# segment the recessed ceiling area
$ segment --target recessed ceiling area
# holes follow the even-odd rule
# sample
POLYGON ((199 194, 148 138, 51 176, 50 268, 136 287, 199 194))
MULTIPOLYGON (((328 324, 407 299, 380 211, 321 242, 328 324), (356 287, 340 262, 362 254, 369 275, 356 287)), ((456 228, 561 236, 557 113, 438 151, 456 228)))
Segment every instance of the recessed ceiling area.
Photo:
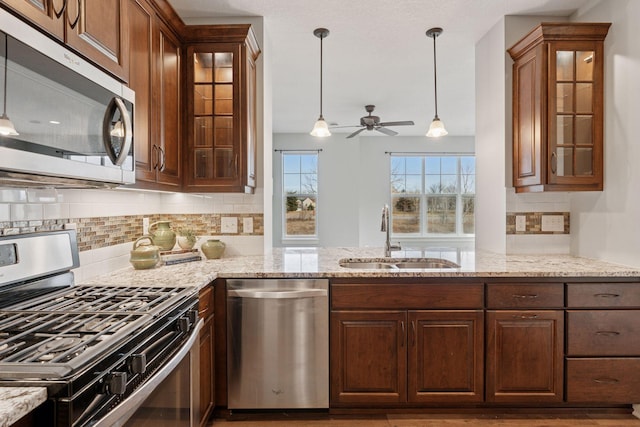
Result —
MULTIPOLYGON (((342 126, 358 124, 366 104, 376 105, 376 114, 388 121, 412 120, 416 125, 391 128, 401 135, 424 135, 434 115, 433 40, 424 34, 431 27, 442 27, 444 31, 437 42, 438 113, 451 135, 473 135, 475 131, 475 61, 475 45, 504 15, 530 15, 569 16, 579 8, 588 4, 590 0, 339 0, 307 1, 303 0, 168 0, 184 21, 202 23, 208 18, 219 20, 225 17, 264 16, 264 29, 268 42, 262 49, 264 55, 269 55, 273 96, 273 133, 309 133, 319 113, 319 41, 313 34, 314 28, 323 27, 331 30, 323 45, 323 115, 329 124, 342 126)), ((331 132, 349 134, 357 128, 339 128, 331 132)))

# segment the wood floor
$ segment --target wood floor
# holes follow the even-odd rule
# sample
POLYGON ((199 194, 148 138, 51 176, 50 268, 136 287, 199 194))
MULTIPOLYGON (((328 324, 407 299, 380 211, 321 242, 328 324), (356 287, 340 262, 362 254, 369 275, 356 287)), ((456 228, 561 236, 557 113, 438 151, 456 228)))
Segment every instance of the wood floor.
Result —
POLYGON ((265 416, 251 415, 246 416, 234 414, 231 420, 221 419, 214 419, 208 427, 277 427, 282 426, 299 427, 439 427, 485 427, 489 426, 510 427, 584 427, 595 426, 618 427, 640 427, 640 419, 630 415, 595 414, 563 415, 542 415, 538 414, 526 415, 500 415, 496 414, 486 415, 465 415, 413 414, 409 415, 393 414, 368 417, 334 416, 318 416, 311 418, 302 418, 295 415, 289 418, 286 414, 265 416))

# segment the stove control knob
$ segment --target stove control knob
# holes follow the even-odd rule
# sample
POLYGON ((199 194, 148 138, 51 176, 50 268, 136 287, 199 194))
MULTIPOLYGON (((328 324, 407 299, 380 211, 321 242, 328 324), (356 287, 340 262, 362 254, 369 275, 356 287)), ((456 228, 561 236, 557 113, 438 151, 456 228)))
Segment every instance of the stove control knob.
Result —
POLYGON ((109 395, 113 395, 117 394, 120 395, 124 394, 126 390, 127 380, 127 376, 126 372, 113 372, 107 376, 104 386, 105 386, 105 393, 109 395))
POLYGON ((188 317, 182 317, 178 319, 178 327, 180 332, 185 333, 189 331, 191 324, 191 323, 188 317))
POLYGON ((133 354, 130 359, 128 364, 130 372, 134 374, 142 374, 146 372, 146 355, 141 353, 142 354, 133 354))
POLYGON ((190 310, 188 313, 191 324, 193 324, 197 323, 199 314, 197 310, 190 310))

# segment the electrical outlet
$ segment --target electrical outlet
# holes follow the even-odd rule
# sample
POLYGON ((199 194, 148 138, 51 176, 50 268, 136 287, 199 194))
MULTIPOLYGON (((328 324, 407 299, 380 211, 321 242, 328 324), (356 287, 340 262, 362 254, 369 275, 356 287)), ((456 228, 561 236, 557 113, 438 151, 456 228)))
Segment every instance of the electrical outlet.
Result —
POLYGON ((564 215, 542 215, 541 220, 541 231, 546 232, 564 232, 564 215))
POLYGON ((142 222, 142 226, 143 230, 142 234, 145 235, 147 235, 149 230, 149 218, 147 217, 143 217, 142 222))
POLYGON ((515 231, 518 232, 526 232, 526 216, 524 215, 516 215, 515 220, 515 231))
POLYGON ((227 233, 234 234, 238 232, 238 218, 236 217, 222 217, 221 220, 221 232, 223 233, 227 233))
POLYGON ((253 218, 249 217, 250 218, 243 218, 243 232, 244 234, 248 234, 253 233, 253 218))

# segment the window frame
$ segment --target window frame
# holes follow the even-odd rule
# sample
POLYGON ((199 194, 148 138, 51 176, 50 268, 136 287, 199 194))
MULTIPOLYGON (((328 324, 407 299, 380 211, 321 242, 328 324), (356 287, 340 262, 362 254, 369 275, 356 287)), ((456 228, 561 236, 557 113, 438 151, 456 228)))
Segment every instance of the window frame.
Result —
MULTIPOLYGON (((475 183, 476 171, 476 158, 475 153, 389 153, 389 203, 391 207, 390 211, 391 235, 394 239, 411 240, 444 240, 475 239, 475 217, 474 221, 474 233, 464 233, 464 207, 465 199, 472 195, 474 202, 474 217, 475 211, 476 187, 475 183), (456 193, 427 193, 427 175, 436 175, 426 173, 427 158, 442 158, 445 157, 452 157, 456 159, 456 193), (428 198, 435 196, 452 196, 456 196, 455 233, 435 233, 427 231, 428 221, 428 198), (419 192, 411 193, 412 192, 398 193, 393 192, 394 175, 406 176, 415 174, 408 174, 405 169, 404 174, 393 174, 393 158, 419 158, 421 167, 419 192), (402 233, 394 232, 393 226, 394 222, 394 207, 395 200, 404 197, 414 197, 419 199, 419 231, 415 233, 402 233), (474 161, 474 170, 473 174, 474 180, 473 193, 462 192, 462 180, 464 175, 471 175, 462 171, 462 158, 472 157, 474 161)), ((448 175, 441 170, 438 176, 448 175)))
MULTIPOLYGON (((319 217, 317 208, 319 200, 319 161, 320 157, 318 151, 298 150, 282 150, 280 154, 281 156, 281 197, 280 204, 282 212, 281 217, 281 237, 282 243, 289 243, 312 244, 319 242, 319 217), (314 210, 315 218, 315 227, 314 234, 302 235, 291 235, 287 234, 287 198, 291 196, 286 190, 286 173, 285 156, 315 156, 316 169, 315 173, 316 177, 316 184, 315 193, 295 193, 295 197, 313 197, 315 200, 315 206, 314 210)), ((298 174, 303 175, 302 169, 298 174)))

